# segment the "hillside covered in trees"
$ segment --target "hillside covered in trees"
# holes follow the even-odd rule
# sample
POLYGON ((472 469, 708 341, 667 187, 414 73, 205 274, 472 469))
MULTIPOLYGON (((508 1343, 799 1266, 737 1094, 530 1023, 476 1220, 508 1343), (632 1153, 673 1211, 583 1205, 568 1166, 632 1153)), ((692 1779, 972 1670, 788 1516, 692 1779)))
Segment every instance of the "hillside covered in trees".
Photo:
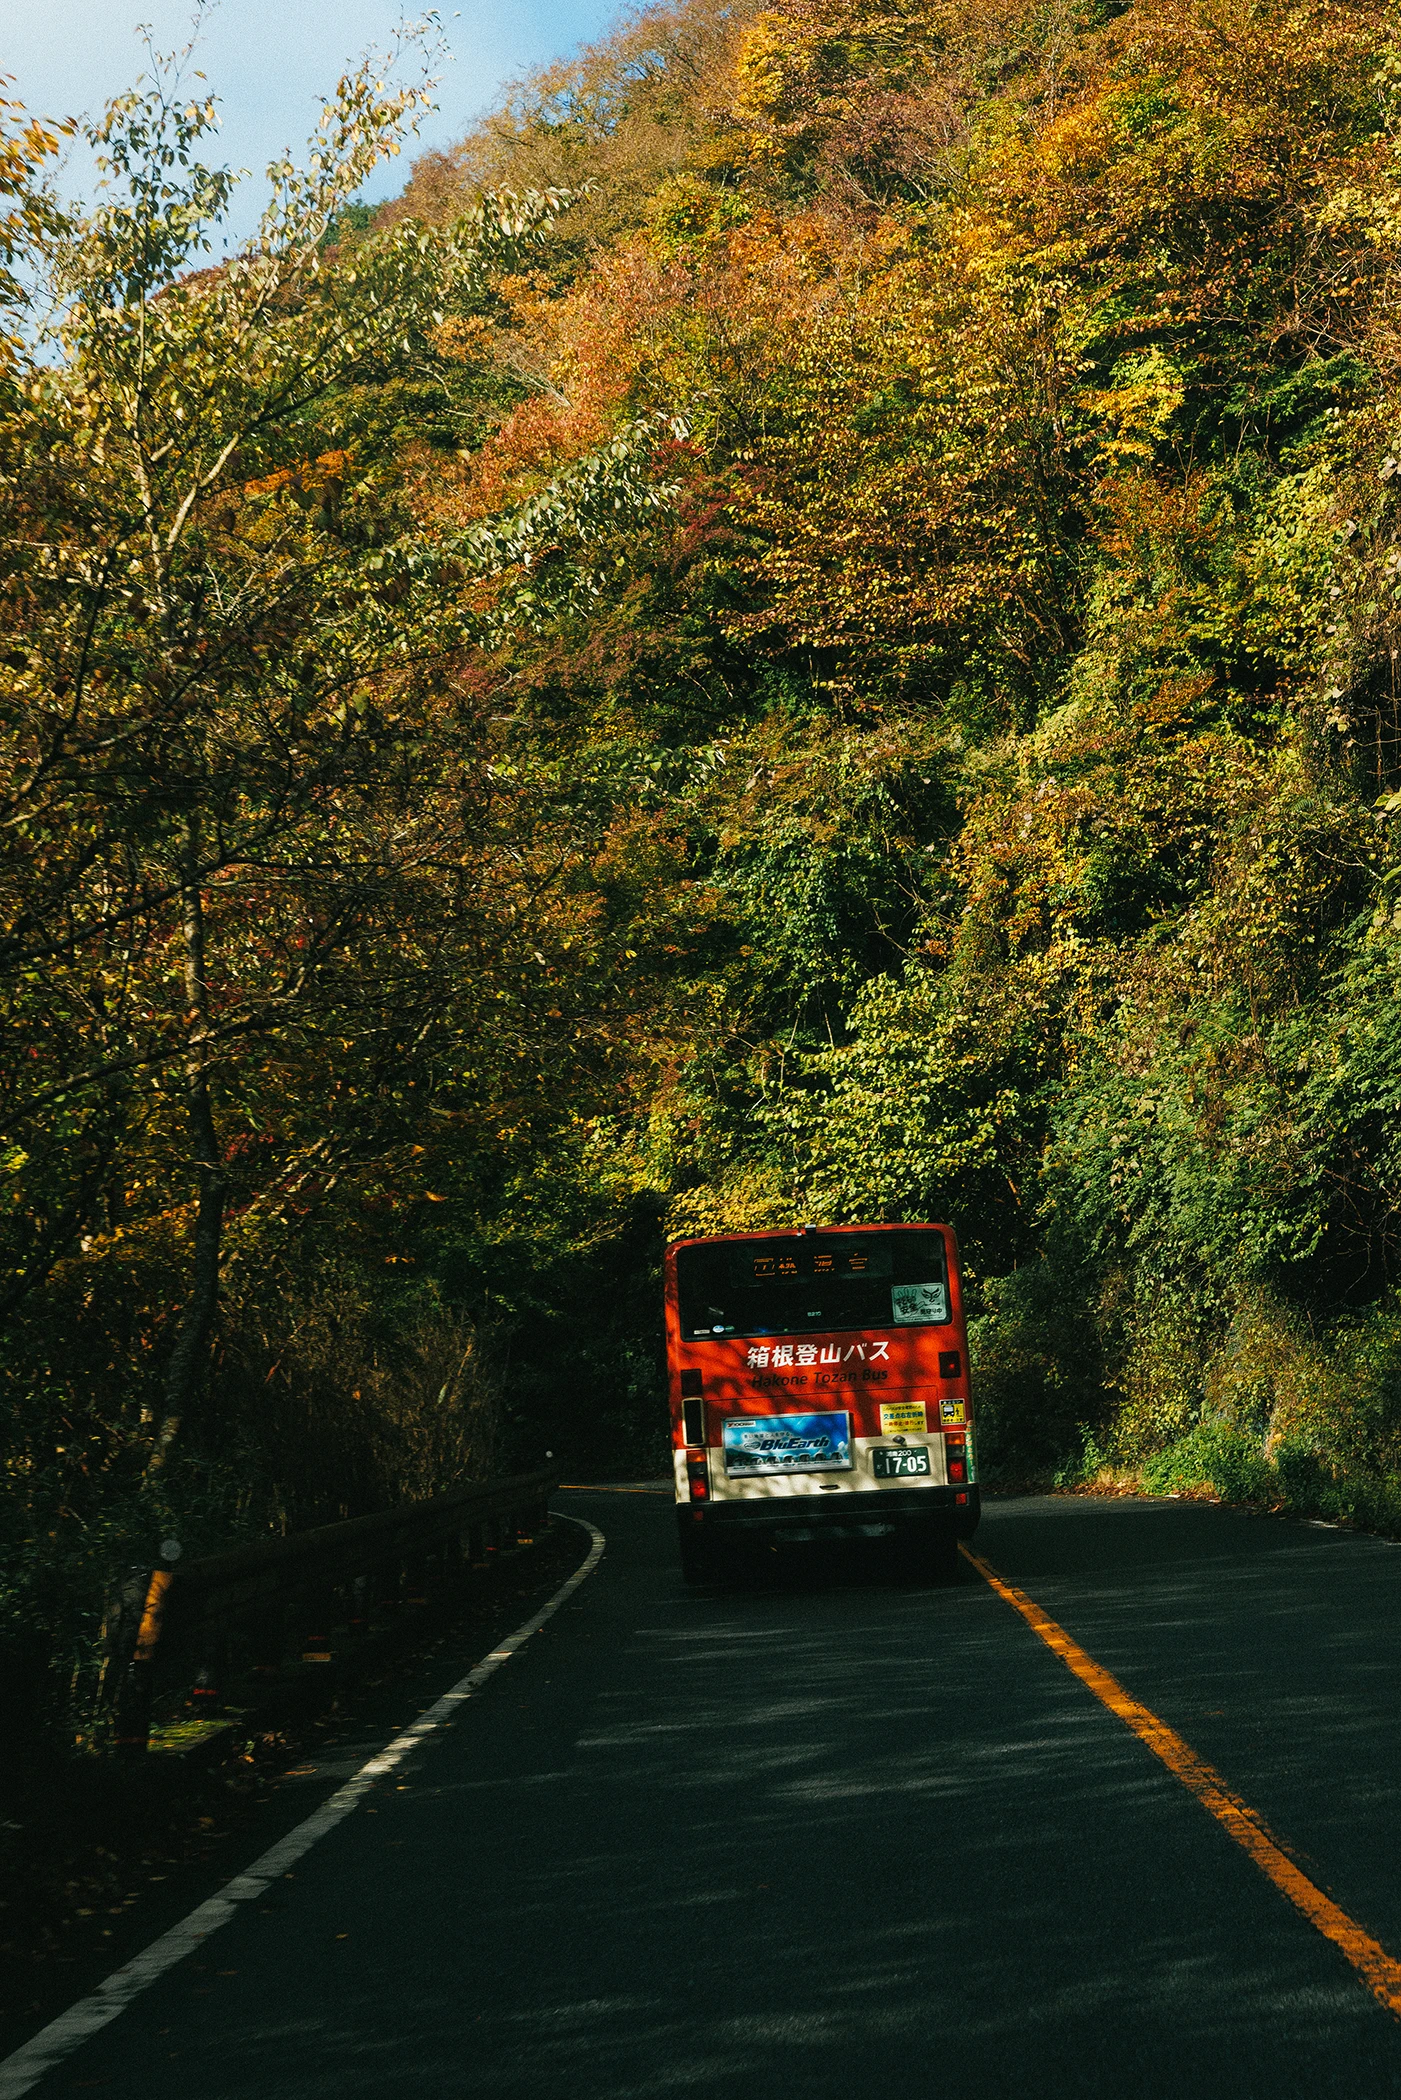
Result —
POLYGON ((983 1469, 994 1482, 1113 1474, 1401 1522, 1401 763, 1399 759, 1401 80, 1393 11, 1370 0, 737 4, 676 0, 541 78, 375 215, 349 202, 423 96, 368 70, 341 85, 308 175, 286 168, 259 241, 216 268, 198 246, 227 189, 201 162, 212 113, 160 83, 113 108, 101 138, 114 185, 90 217, 65 213, 42 186, 54 136, 13 108, 0 176, 10 329, 0 398, 4 1261, 5 1610, 79 1685, 104 1574, 170 1526, 194 1544, 369 1508, 603 1436, 621 1471, 655 1468, 660 1440, 658 1265, 665 1235, 813 1220, 948 1218, 972 1271, 983 1469))

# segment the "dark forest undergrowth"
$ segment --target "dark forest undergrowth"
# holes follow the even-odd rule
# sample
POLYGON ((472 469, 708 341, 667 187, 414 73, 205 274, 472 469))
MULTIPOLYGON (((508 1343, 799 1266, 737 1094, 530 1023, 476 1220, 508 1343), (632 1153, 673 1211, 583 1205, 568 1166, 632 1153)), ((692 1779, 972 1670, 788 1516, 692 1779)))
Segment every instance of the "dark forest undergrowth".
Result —
POLYGON ((274 1710, 233 1717, 229 1732, 205 1758, 22 1759, 8 1773, 0 1843, 0 2051, 18 2044, 183 1916, 317 1807, 348 1773, 340 1767, 362 1763, 555 1590, 577 1567, 589 1543, 577 1525, 557 1521, 547 1533, 408 1619, 395 1639, 334 1685, 287 1687, 274 1710))

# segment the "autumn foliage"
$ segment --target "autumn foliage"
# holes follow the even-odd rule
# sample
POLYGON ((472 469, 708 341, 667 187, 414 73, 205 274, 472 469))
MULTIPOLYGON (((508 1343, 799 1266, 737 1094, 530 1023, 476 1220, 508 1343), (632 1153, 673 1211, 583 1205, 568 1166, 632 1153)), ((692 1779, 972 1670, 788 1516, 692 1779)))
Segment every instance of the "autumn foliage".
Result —
MULTIPOLYGON (((9 1460, 30 1599, 61 1562, 74 1594, 158 1517, 211 1536, 364 1507, 550 1448, 639 1471, 656 1447, 656 1265, 663 1232, 811 1219, 951 1216, 977 1289, 984 1457, 996 1478, 1134 1476, 1397 1520, 1401 1446, 1397 653, 1401 76, 1389 7, 1359 2, 726 6, 678 0, 531 82, 452 154, 430 156, 369 227, 327 190, 272 279, 198 269, 176 242, 140 296, 174 346, 146 428, 125 424, 134 293, 98 298, 108 228, 51 225, 31 177, 51 141, 17 117, 0 171, 8 262, 46 256, 70 318, 60 358, 35 365, 17 331, 6 370, 3 725, 16 794, 5 854, 9 1460), (217 354, 238 328, 258 350, 234 388, 217 354), (171 553, 152 554, 153 471, 171 553)), ((339 150, 366 153, 388 124, 361 99, 339 150)))

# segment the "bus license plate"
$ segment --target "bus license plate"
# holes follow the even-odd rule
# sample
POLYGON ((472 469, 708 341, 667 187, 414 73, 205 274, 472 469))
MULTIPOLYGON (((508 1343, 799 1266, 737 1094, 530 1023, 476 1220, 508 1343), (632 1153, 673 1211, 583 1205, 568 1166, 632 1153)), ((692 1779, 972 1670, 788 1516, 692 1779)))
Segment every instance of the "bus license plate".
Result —
POLYGON ((875 1448, 872 1454, 874 1476, 880 1478, 927 1476, 931 1472, 929 1450, 924 1447, 903 1448, 875 1448))

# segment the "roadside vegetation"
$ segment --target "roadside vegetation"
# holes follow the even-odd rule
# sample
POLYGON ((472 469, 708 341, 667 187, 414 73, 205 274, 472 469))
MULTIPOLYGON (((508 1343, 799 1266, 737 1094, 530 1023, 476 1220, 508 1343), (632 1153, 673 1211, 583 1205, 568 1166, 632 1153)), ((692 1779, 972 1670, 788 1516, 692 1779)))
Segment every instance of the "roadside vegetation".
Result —
POLYGON ((109 186, 91 212, 65 209, 44 186, 59 132, 7 104, 0 182, 6 335, 0 367, 0 925, 4 1508, 0 1640, 64 1729, 80 1731, 105 1585, 166 1534, 200 1546, 365 1510, 543 1456, 649 1471, 661 1447, 657 1273, 665 1233, 874 1217, 952 1219, 973 1284, 983 1477, 1210 1491, 1394 1528, 1401 1523, 1401 762, 1399 758, 1401 87, 1394 10, 1370 1, 924 4, 675 0, 543 76, 373 215, 352 199, 425 102, 416 45, 341 82, 304 171, 283 167, 261 232, 235 257, 210 244, 227 196, 204 88, 171 62, 101 120, 109 186))

